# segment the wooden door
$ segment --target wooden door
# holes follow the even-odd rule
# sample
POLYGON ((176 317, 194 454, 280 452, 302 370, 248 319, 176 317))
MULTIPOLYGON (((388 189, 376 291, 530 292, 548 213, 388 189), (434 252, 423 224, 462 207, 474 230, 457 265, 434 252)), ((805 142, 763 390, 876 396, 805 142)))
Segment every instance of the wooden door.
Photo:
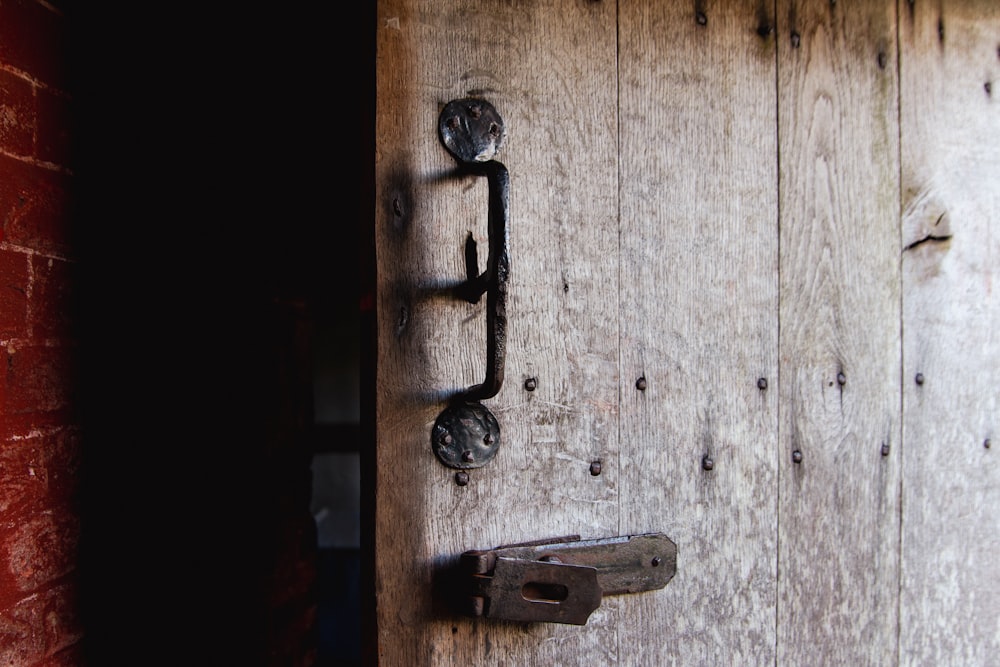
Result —
POLYGON ((866 2, 666 2, 570 0, 519 2, 379 0, 377 22, 376 204, 377 352, 374 461, 376 654, 381 665, 471 665, 986 664, 1000 649, 994 618, 1000 603, 997 505, 1000 476, 989 440, 997 426, 998 314, 990 260, 1000 249, 1000 113, 991 84, 1000 74, 1000 10, 992 3, 866 2), (497 621, 458 614, 448 603, 451 570, 462 551, 574 534, 596 538, 663 532, 678 545, 677 574, 663 590, 606 597, 584 626, 497 621), (503 117, 507 133, 498 156, 510 173, 506 370, 501 390, 483 403, 496 415, 503 438, 495 458, 460 481, 431 451, 431 429, 450 398, 486 373, 486 306, 455 299, 451 289, 465 277, 465 239, 488 244, 487 180, 461 172, 437 136, 438 115, 447 103, 467 96, 488 100, 503 117))

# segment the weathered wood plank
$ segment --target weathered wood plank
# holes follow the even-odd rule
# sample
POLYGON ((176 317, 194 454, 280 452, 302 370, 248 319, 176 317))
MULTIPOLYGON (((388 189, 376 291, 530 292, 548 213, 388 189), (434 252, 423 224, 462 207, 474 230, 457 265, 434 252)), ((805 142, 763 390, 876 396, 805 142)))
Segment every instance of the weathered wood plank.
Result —
POLYGON ((982 0, 977 2, 901 3, 901 86, 903 253, 904 436, 901 631, 901 663, 909 665, 983 665, 995 663, 1000 655, 1000 638, 996 618, 1000 605, 1000 475, 996 449, 983 446, 987 440, 997 441, 1000 391, 1000 302, 993 291, 996 260, 1000 251, 1000 3, 982 0))
POLYGON ((616 55, 615 4, 565 0, 525 3, 510 2, 383 0, 378 8, 377 211, 379 354, 377 401, 378 446, 376 556, 380 662, 388 666, 499 664, 605 664, 615 662, 617 616, 613 605, 601 606, 585 628, 548 624, 526 626, 463 618, 442 605, 442 572, 465 550, 576 533, 586 537, 608 537, 618 530, 618 279, 616 55), (492 101, 506 122, 508 138, 498 158, 509 168, 511 181, 509 317, 506 380, 498 397, 485 401, 501 423, 502 443, 494 461, 471 472, 468 486, 456 486, 453 471, 439 464, 430 450, 430 430, 449 393, 482 380, 485 366, 485 304, 472 305, 448 298, 445 290, 464 276, 463 244, 470 231, 485 256, 487 187, 483 178, 452 178, 453 161, 437 140, 437 115, 446 102, 473 93, 492 101), (590 475, 590 462, 601 458, 605 473, 590 475), (523 389, 528 377, 538 378, 534 392, 523 389))
POLYGON ((629 665, 726 665, 773 664, 775 646, 778 296, 776 94, 774 16, 754 2, 628 2, 620 5, 621 170, 622 178, 622 379, 622 532, 663 531, 678 543, 678 573, 664 590, 621 598, 621 658, 629 665), (704 456, 712 458, 712 471, 703 470, 704 456), (757 388, 760 377, 770 383, 765 390, 757 388), (645 391, 634 383, 643 376, 645 391))
POLYGON ((778 3, 779 28, 780 276, 780 438, 777 664, 893 664, 896 660, 899 539, 900 343, 899 193, 896 52, 896 2, 888 0, 843 3, 784 0, 778 3))

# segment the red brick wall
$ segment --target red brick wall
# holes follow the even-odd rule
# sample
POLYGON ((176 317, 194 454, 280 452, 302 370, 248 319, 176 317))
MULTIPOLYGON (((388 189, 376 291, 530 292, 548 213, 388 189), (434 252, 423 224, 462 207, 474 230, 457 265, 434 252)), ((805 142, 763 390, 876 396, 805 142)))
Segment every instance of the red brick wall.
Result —
POLYGON ((76 606, 79 589, 75 576, 80 520, 77 502, 80 459, 80 424, 74 409, 75 320, 73 311, 76 264, 70 212, 73 181, 70 122, 72 101, 63 57, 65 18, 52 4, 30 0, 0 2, 0 277, 0 349, 4 363, 0 383, 0 664, 25 667, 81 664, 81 626, 76 606))

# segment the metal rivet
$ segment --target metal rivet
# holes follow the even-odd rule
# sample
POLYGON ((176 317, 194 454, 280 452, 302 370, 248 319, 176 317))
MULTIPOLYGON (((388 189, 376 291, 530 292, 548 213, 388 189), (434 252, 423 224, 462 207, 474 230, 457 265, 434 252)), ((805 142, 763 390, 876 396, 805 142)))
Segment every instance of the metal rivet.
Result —
POLYGON ((655 557, 651 560, 651 564, 653 567, 657 567, 662 563, 662 559, 659 556, 655 557))
POLYGON ((837 375, 837 381, 839 385, 843 386, 846 382, 846 376, 843 372, 839 372, 837 375))
POLYGON ((492 433, 486 433, 483 438, 484 443, 488 445, 493 443, 494 441, 494 437, 492 433))
POLYGON ((537 387, 537 382, 536 378, 527 378, 524 383, 524 388, 528 391, 534 391, 537 387))
POLYGON ((449 433, 445 433, 445 434, 441 436, 439 440, 442 444, 446 445, 450 445, 453 441, 453 437, 449 433))
POLYGON ((455 481, 458 486, 466 486, 469 482, 469 474, 465 472, 459 472, 455 474, 455 481))
POLYGON ((983 445, 984 448, 989 449, 991 446, 991 442, 989 438, 988 438, 984 440, 983 445))
POLYGON ((890 445, 887 443, 882 443, 881 448, 881 454, 883 457, 888 455, 890 452, 890 445))
POLYGON ((474 458, 473 452, 470 450, 466 450, 461 453, 461 458, 463 462, 469 463, 473 462, 474 458))
POLYGON ((801 463, 803 456, 801 450, 795 450, 792 454, 792 459, 795 464, 801 463))
POLYGON ((767 379, 762 377, 757 380, 757 385, 758 389, 762 390, 766 390, 768 386, 768 384, 767 379))
POLYGON ((703 26, 707 24, 707 17, 704 12, 698 11, 696 14, 696 20, 698 24, 703 26))
POLYGON ((923 385, 925 380, 923 374, 918 372, 915 376, 915 381, 917 385, 923 385))
POLYGON ((482 113, 482 107, 477 104, 473 104, 468 108, 469 114, 473 119, 477 119, 481 117, 482 113))
POLYGON ((792 32, 790 37, 791 43, 792 48, 799 48, 801 40, 800 34, 796 32, 792 32))
POLYGON ((637 379, 635 385, 638 390, 643 391, 647 389, 647 379, 643 376, 637 379))
POLYGON ((597 476, 601 474, 602 470, 602 463, 599 461, 595 461, 590 464, 590 468, 589 468, 591 476, 597 476))
POLYGON ((711 471, 714 467, 714 461, 710 456, 706 455, 702 461, 702 465, 703 469, 707 471, 711 471))
POLYGON ((449 129, 453 130, 457 130, 460 125, 460 121, 458 117, 454 117, 447 118, 446 124, 449 129))

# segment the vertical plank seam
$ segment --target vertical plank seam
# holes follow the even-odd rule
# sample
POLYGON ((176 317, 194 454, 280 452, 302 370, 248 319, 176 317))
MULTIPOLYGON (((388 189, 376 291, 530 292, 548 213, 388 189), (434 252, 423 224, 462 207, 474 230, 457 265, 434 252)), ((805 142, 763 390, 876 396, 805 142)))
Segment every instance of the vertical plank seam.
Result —
MULTIPOLYGON (((899 378, 899 423, 898 430, 899 444, 898 463, 899 467, 898 500, 897 579, 895 665, 901 665, 902 595, 903 591, 903 545, 904 533, 903 529, 904 479, 905 468, 903 464, 905 451, 904 436, 905 382, 904 294, 905 284, 903 270, 903 253, 899 251, 897 268, 899 280, 899 353, 900 357, 899 378)), ((898 249, 903 248, 903 165, 902 86, 901 51, 902 47, 900 31, 902 13, 900 6, 901 0, 896 1, 896 32, 897 116, 897 180, 898 196, 897 227, 898 249)))
MULTIPOLYGON (((618 411, 617 416, 617 438, 618 450, 617 473, 618 477, 617 494, 617 506, 618 516, 616 533, 622 536, 622 525, 623 503, 622 492, 625 455, 622 432, 623 399, 622 380, 624 376, 622 346, 622 272, 623 268, 622 243, 622 157, 621 148, 622 118, 620 45, 621 39, 620 0, 615 1, 615 75, 616 145, 617 166, 616 173, 617 182, 616 193, 616 219, 618 243, 617 252, 618 263, 617 272, 617 287, 616 292, 618 301, 617 346, 618 361, 617 396, 618 411)), ((621 623, 616 623, 614 632, 615 646, 615 664, 620 664, 621 658, 620 631, 621 623)))
POLYGON ((775 19, 775 73, 774 77, 775 105, 775 149, 776 169, 775 178, 776 200, 776 213, 777 293, 777 309, 776 316, 777 338, 777 374, 775 390, 778 397, 776 410, 777 428, 775 446, 776 475, 775 538, 774 638, 774 662, 776 667, 779 662, 780 580, 781 560, 780 541, 781 503, 782 441, 781 434, 782 420, 781 379, 781 303, 782 299, 781 278, 781 191, 780 94, 780 62, 779 53, 780 47, 779 12, 779 1, 774 0, 773 7, 775 19))

